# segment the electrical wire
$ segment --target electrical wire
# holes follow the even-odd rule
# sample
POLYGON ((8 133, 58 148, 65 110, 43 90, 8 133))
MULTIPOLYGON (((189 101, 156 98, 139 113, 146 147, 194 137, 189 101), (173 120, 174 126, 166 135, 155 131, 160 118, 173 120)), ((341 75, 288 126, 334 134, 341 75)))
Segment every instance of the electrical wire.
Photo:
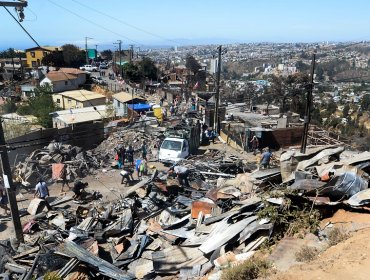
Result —
POLYGON ((3 6, 3 7, 11 16, 17 23, 22 29, 33 41, 38 47, 41 47, 38 43, 32 36, 23 26, 14 16, 8 9, 7 7, 3 6))
POLYGON ((142 45, 141 43, 130 38, 126 36, 116 32, 101 25, 80 15, 74 12, 69 9, 64 7, 59 4, 58 4, 51 0, 49 0, 47 1, 58 7, 74 15, 79 18, 84 20, 95 26, 100 28, 115 35, 119 36, 137 44, 142 45))
POLYGON ((134 29, 142 32, 155 37, 177 44, 181 44, 180 43, 170 39, 166 38, 162 36, 146 30, 131 24, 121 20, 117 18, 98 10, 93 8, 90 6, 84 4, 76 0, 71 0, 74 2, 82 6, 106 17, 114 20, 125 25, 134 29))

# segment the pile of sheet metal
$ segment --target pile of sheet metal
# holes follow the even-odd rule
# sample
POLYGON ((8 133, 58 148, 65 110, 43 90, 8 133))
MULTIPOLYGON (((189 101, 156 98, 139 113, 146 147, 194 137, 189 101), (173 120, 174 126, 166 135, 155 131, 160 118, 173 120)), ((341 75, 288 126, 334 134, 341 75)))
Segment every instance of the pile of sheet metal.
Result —
POLYGON ((214 269, 220 269, 250 258, 262 243, 269 239, 276 230, 274 220, 260 214, 274 204, 278 212, 289 194, 291 203, 301 206, 308 202, 313 206, 346 204, 352 207, 362 207, 370 202, 370 192, 368 188, 368 169, 370 165, 370 152, 343 156, 343 148, 323 147, 301 154, 295 151, 288 151, 281 154, 281 168, 261 169, 250 172, 245 162, 220 152, 210 151, 200 156, 191 157, 181 163, 191 170, 189 177, 190 187, 180 186, 178 180, 168 174, 155 171, 125 190, 119 199, 111 202, 99 200, 73 207, 57 207, 58 203, 65 203, 69 198, 54 202, 54 210, 44 213, 42 201, 34 201, 27 211, 32 215, 25 227, 26 243, 18 247, 6 242, 0 247, 1 253, 0 273, 11 278, 29 279, 53 272, 66 279, 160 279, 168 275, 183 279, 198 279, 214 269), (293 190, 288 194, 284 197, 284 190, 293 190), (275 195, 278 188, 281 195, 275 195))
POLYGON ((288 189, 297 190, 303 196, 308 198, 318 204, 332 205, 340 203, 348 204, 353 207, 369 204, 370 199, 368 186, 370 167, 370 152, 366 152, 360 153, 356 152, 348 153, 343 155, 344 147, 330 147, 329 146, 309 150, 305 155, 295 151, 289 151, 281 155, 281 175, 284 182, 288 184, 288 189))
POLYGON ((28 210, 32 216, 23 227, 27 242, 14 250, 8 243, 2 260, 12 264, 1 268, 1 272, 12 278, 30 279, 30 276, 37 277, 51 271, 66 279, 77 277, 84 279, 101 279, 105 277, 111 279, 158 279, 166 275, 176 275, 182 279, 192 279, 206 274, 215 266, 222 266, 225 253, 234 260, 244 260, 253 255, 255 249, 270 236, 274 225, 267 220, 258 218, 257 212, 265 205, 260 199, 252 195, 253 186, 245 187, 246 174, 237 174, 243 163, 236 163, 219 155, 219 160, 210 164, 207 172, 207 164, 203 162, 203 167, 197 166, 191 158, 186 165, 194 164, 190 178, 190 188, 179 186, 177 179, 169 177, 167 173, 154 172, 126 190, 125 195, 113 202, 97 201, 75 207, 57 207, 61 202, 70 204, 68 196, 51 204, 54 209, 46 213, 42 201, 37 199, 32 201, 28 210), (232 173, 226 174, 228 168, 232 173))

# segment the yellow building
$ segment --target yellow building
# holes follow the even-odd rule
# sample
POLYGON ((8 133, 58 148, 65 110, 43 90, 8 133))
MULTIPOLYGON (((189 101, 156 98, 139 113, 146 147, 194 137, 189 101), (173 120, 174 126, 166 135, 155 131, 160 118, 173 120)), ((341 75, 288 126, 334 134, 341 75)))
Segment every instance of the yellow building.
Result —
POLYGON ((27 63, 28 67, 32 67, 32 68, 41 66, 42 64, 42 59, 48 54, 54 51, 59 51, 62 49, 59 47, 33 47, 35 48, 30 48, 25 50, 26 54, 27 63))
POLYGON ((102 94, 90 91, 85 90, 77 90, 65 91, 57 94, 53 94, 53 99, 54 103, 56 103, 59 108, 64 110, 68 109, 72 109, 89 107, 94 106, 105 105, 106 101, 106 97, 102 94))

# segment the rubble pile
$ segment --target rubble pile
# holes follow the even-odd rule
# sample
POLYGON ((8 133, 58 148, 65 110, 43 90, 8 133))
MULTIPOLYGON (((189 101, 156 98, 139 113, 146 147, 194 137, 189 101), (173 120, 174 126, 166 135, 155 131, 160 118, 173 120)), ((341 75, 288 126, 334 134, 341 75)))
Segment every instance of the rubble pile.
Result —
MULTIPOLYGON (((190 169, 190 187, 179 186, 177 179, 156 171, 129 187, 120 198, 112 202, 97 201, 80 206, 76 209, 55 207, 60 201, 53 204, 54 210, 47 213, 42 212, 41 202, 33 205, 32 218, 24 227, 27 242, 14 249, 8 244, 0 247, 3 252, 1 270, 7 277, 27 279, 52 271, 64 279, 160 279, 169 275, 182 279, 197 279, 210 273, 218 279, 223 268, 228 267, 252 257, 262 243, 269 241, 274 234, 291 235, 308 228, 320 231, 315 220, 330 208, 342 205, 357 208, 370 204, 370 193, 368 187, 368 173, 370 165, 370 153, 357 154, 345 158, 340 156, 344 148, 323 147, 311 150, 304 154, 293 151, 282 153, 280 160, 282 167, 249 171, 244 162, 234 157, 227 158, 223 153, 212 151, 199 156, 191 157, 182 163, 190 169)), ((130 139, 134 139, 138 134, 132 134, 130 139)))
POLYGON ((63 163, 67 165, 67 170, 68 178, 71 180, 78 178, 84 177, 89 174, 93 174, 101 165, 102 157, 93 153, 92 151, 85 151, 79 147, 52 141, 50 144, 42 149, 39 149, 32 152, 24 161, 17 164, 14 169, 14 176, 16 180, 26 186, 35 184, 40 176, 45 180, 50 180, 52 177, 52 164, 57 163, 63 163))
POLYGON ((66 164, 68 177, 71 182, 77 178, 82 178, 90 174, 94 174, 101 168, 109 167, 114 159, 115 153, 115 148, 123 146, 127 148, 131 144, 135 152, 135 158, 141 158, 141 147, 144 139, 146 141, 149 157, 156 157, 160 138, 163 134, 159 129, 148 128, 144 130, 124 130, 113 133, 96 148, 93 150, 86 151, 79 147, 56 142, 52 142, 47 146, 42 149, 33 151, 24 161, 16 165, 14 169, 14 175, 17 181, 21 183, 25 186, 34 185, 40 176, 45 180, 51 180, 52 176, 52 163, 61 163, 66 164))
MULTIPOLYGON (((149 155, 157 152, 160 140, 163 138, 163 133, 160 128, 146 127, 142 130, 134 129, 126 129, 119 131, 113 133, 96 148, 94 150, 94 154, 99 154, 103 157, 113 159, 116 147, 123 147, 127 148, 131 145, 136 152, 140 152, 143 141, 145 141, 147 145, 149 155)), ((139 155, 138 153, 135 155, 139 155)))

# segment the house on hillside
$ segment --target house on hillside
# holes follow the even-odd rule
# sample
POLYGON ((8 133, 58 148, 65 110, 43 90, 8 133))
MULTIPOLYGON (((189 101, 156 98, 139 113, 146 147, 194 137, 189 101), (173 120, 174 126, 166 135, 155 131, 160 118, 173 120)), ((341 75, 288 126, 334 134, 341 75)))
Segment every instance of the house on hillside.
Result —
POLYGON ((115 94, 112 96, 113 100, 113 106, 115 110, 116 114, 116 116, 123 117, 128 115, 128 104, 140 104, 145 103, 148 101, 146 99, 128 92, 122 92, 115 94))
POLYGON ((69 74, 59 71, 51 71, 40 81, 40 86, 49 86, 51 87, 53 92, 60 92, 70 90, 78 89, 79 85, 78 84, 78 79, 75 75, 69 74))
POLYGON ((80 125, 93 123, 98 121, 102 121, 112 116, 109 115, 106 105, 100 105, 98 106, 81 108, 64 110, 58 111, 51 113, 53 122, 53 127, 58 129, 73 126, 74 128, 80 125))
POLYGON ((65 110, 68 109, 82 108, 94 106, 105 105, 106 101, 106 97, 102 94, 86 90, 74 90, 70 91, 61 92, 57 94, 53 94, 53 100, 58 106, 60 108, 65 110))
POLYGON ((35 48, 30 48, 25 50, 26 54, 27 66, 31 68, 35 68, 41 66, 42 64, 42 59, 47 55, 52 52, 57 51, 61 51, 61 48, 59 47, 33 47, 35 48))
POLYGON ((27 65, 27 60, 24 58, 3 58, 1 59, 0 60, 0 66, 3 70, 2 76, 4 80, 9 80, 14 78, 14 75, 20 75, 24 70, 24 69, 27 65))

